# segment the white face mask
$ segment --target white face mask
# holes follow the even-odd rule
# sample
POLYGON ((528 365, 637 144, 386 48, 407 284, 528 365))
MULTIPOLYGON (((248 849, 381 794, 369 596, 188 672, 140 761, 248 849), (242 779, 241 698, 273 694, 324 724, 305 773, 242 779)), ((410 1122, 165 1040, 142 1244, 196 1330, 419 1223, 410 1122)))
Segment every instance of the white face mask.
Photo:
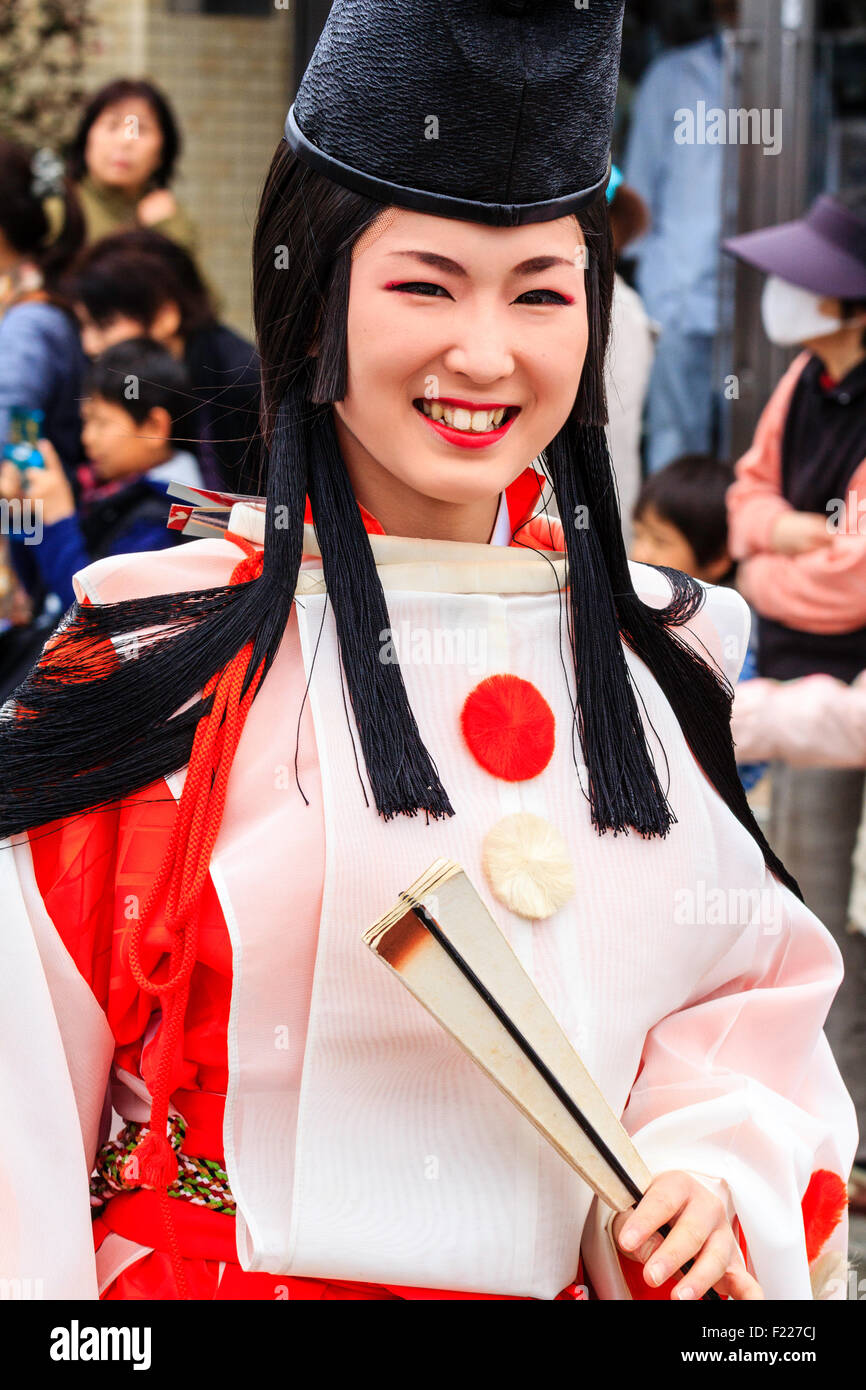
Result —
POLYGON ((813 293, 771 274, 767 279, 762 293, 761 308, 762 320, 765 332, 770 341, 781 346, 792 346, 819 337, 831 334, 843 326, 843 320, 836 317, 829 317, 819 311, 819 305, 824 297, 813 293))

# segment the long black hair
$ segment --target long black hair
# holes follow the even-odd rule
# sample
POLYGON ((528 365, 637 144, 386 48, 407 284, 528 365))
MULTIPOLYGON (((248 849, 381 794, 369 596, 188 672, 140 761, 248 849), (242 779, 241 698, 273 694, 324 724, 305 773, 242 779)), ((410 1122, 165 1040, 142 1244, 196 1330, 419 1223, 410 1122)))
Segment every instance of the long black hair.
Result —
MULTIPOLYGON (((378 634, 389 625, 385 597, 334 429, 332 406, 347 390, 347 323, 352 247, 383 206, 335 184, 301 163, 284 141, 275 154, 262 196, 254 240, 254 301, 263 383, 262 428, 269 455, 262 576, 245 584, 71 609, 56 644, 16 692, 0 720, 0 834, 4 835, 112 802, 187 765, 197 721, 211 706, 201 693, 209 678, 252 640, 244 690, 263 659, 267 675, 290 615, 301 558, 305 499, 309 495, 348 688, 373 798, 381 816, 454 813, 410 709, 399 665, 378 660, 378 634)), ((669 701, 693 753, 729 807, 757 841, 770 868, 797 893, 796 884, 770 849, 751 812, 738 776, 730 732, 731 687, 675 633, 702 605, 705 590, 686 576, 670 570, 672 601, 661 611, 644 604, 634 591, 622 536, 615 484, 604 437, 605 401, 603 370, 613 282, 613 251, 604 201, 577 214, 586 239, 589 348, 572 412, 544 453, 564 524, 569 575, 569 629, 576 675, 577 727, 589 776, 591 818, 599 832, 636 830, 646 836, 664 836, 675 818, 652 760, 620 638, 646 663, 669 701), (588 525, 569 523, 585 507, 588 525)))

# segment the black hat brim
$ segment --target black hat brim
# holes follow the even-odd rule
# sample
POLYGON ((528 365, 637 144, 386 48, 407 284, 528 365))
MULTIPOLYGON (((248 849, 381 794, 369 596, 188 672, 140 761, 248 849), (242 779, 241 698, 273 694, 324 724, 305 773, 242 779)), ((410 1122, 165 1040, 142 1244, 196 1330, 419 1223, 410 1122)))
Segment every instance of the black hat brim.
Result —
POLYGON ((558 198, 523 204, 488 203, 446 195, 385 180, 348 165, 329 155, 308 140, 294 118, 294 103, 286 116, 284 135, 287 142, 300 159, 338 184, 385 205, 395 205, 435 215, 493 225, 511 226, 553 220, 569 215, 591 204, 605 192, 610 175, 610 159, 603 177, 591 186, 558 198))

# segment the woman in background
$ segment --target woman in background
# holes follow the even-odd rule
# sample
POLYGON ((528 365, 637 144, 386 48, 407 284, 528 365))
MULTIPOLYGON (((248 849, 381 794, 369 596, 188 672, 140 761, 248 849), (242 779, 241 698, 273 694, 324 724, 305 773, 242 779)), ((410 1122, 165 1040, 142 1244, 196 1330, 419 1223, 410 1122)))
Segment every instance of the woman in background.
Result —
POLYGON ((85 217, 88 244, 124 227, 151 226, 196 253, 198 241, 196 228, 170 188, 182 142, 176 119, 167 98, 152 84, 144 80, 118 79, 101 88, 87 104, 69 151, 68 164, 71 177, 75 180, 85 217))
MULTIPOLYGON (((732 554, 740 561, 737 586, 758 613, 758 669, 761 677, 786 683, 823 675, 850 684, 866 667, 866 201, 862 188, 818 197, 803 218, 745 233, 724 242, 724 249, 765 274, 761 315, 768 339, 781 347, 801 349, 777 384, 757 424, 752 444, 736 463, 736 480, 727 496, 732 554)), ((866 937, 847 930, 852 864, 866 787, 863 765, 840 764, 838 756, 822 766, 795 764, 782 757, 774 763, 768 837, 797 877, 807 902, 833 934, 845 962, 846 975, 828 1019, 827 1033, 857 1107, 860 1130, 859 1169, 866 1168, 866 1085, 863 1073, 864 1014, 866 1010, 866 937)))

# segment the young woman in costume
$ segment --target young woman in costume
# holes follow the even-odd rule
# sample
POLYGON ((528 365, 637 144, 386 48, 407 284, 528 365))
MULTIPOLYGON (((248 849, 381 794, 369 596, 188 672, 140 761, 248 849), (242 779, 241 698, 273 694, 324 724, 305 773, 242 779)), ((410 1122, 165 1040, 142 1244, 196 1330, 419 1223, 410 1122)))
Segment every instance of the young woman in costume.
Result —
POLYGON ((840 975, 838 951, 760 835, 739 782, 729 730, 730 680, 745 650, 747 611, 738 596, 626 561, 604 434, 603 366, 613 265, 604 199, 622 4, 598 0, 589 11, 511 3, 407 4, 358 17, 358 0, 337 0, 290 114, 263 193, 255 241, 255 293, 269 467, 266 508, 238 501, 225 536, 146 556, 106 558, 77 575, 79 603, 3 716, 0 832, 12 837, 0 860, 12 912, 2 1012, 11 1046, 25 1026, 38 1041, 11 1078, 2 1176, 18 1201, 1 1259, 22 1274, 53 1268, 52 1297, 552 1298, 693 1297, 713 1287, 731 1298, 844 1296, 844 1183, 855 1147, 851 1106, 821 1028, 840 975), (438 856, 459 859, 656 1177, 635 1213, 617 1219, 368 951, 360 934, 438 856), (543 453, 565 527, 547 520, 537 458, 543 453), (105 1106, 107 1084, 125 1130, 112 1141, 105 1106), (89 1231, 85 1183, 96 1162, 94 1239, 89 1231), (438 144, 418 133, 438 110, 438 144))

